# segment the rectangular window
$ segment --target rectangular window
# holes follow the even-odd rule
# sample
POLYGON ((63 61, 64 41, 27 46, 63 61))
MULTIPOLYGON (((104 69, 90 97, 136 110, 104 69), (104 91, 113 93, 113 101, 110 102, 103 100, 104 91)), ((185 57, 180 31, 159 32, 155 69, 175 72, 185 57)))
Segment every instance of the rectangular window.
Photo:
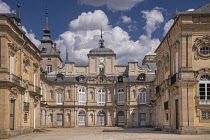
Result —
POLYGON ((146 92, 140 92, 139 95, 139 104, 146 104, 146 92))
POLYGON ((86 105, 86 96, 85 92, 79 92, 79 105, 86 105))
POLYGON ((14 74, 14 55, 12 54, 10 54, 10 74, 14 74))
POLYGON ((146 113, 140 113, 140 126, 145 126, 146 124, 146 113))
POLYGON ((48 73, 52 72, 52 65, 47 65, 47 71, 48 73))
POLYGON ((166 102, 169 101, 169 94, 167 89, 165 92, 165 100, 166 102))
POLYGON ((178 52, 176 52, 175 55, 175 73, 178 73, 178 52))
POLYGON ((26 112, 24 115, 24 122, 26 123, 28 120, 28 114, 26 112))
POLYGON ((62 105, 63 104, 63 100, 62 93, 57 93, 57 105, 62 105))
POLYGON ((201 120, 210 120, 210 111, 201 111, 201 120))
POLYGON ((118 93, 117 96, 118 97, 117 100, 117 104, 120 105, 124 105, 124 92, 120 93, 118 93))
POLYGON ((168 113, 166 113, 166 121, 168 121, 169 120, 168 115, 168 113))

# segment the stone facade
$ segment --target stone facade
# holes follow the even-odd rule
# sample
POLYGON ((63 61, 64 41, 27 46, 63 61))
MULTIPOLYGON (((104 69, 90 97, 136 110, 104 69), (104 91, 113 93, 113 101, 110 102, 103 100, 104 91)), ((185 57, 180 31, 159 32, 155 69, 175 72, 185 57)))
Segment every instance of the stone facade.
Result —
POLYGON ((156 50, 157 68, 157 78, 155 82, 156 90, 156 126, 172 132, 176 132, 182 134, 201 134, 210 132, 210 69, 210 24, 210 2, 208 4, 194 11, 180 12, 177 11, 176 15, 173 17, 174 23, 156 50))
POLYGON ((5 138, 30 132, 32 132, 34 128, 40 128, 40 87, 40 72, 39 68, 41 57, 40 52, 34 44, 26 37, 24 32, 19 25, 21 20, 14 14, 1 14, 0 17, 0 121, 0 138, 5 138))

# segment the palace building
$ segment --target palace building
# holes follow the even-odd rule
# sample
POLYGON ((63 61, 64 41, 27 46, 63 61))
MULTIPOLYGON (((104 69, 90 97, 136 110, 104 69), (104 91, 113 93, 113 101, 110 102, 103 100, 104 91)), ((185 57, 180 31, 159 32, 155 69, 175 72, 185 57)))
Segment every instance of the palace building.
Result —
POLYGON ((153 106, 150 105, 153 103, 154 91, 153 83, 155 76, 155 56, 149 55, 145 57, 142 66, 138 66, 138 62, 129 62, 128 65, 115 65, 116 55, 113 50, 105 47, 103 37, 101 31, 101 37, 98 48, 94 48, 87 53, 88 61, 88 66, 79 66, 68 60, 68 53, 66 57, 65 65, 61 68, 62 61, 59 56, 60 52, 50 38, 50 31, 48 25, 48 17, 46 14, 46 25, 44 29, 44 34, 39 47, 43 59, 41 62, 41 93, 42 97, 41 100, 42 104, 41 111, 41 123, 42 127, 66 127, 89 126, 124 126, 128 127, 149 126, 155 126, 153 106))
POLYGON ((210 132, 210 3, 209 3, 193 11, 178 12, 173 16, 174 22, 172 26, 156 50, 157 70, 155 85, 156 89, 156 126, 163 128, 165 130, 182 134, 204 134, 210 132))
POLYGON ((25 33, 21 27, 20 12, 17 16, 13 13, 9 13, 7 14, 0 14, 0 138, 5 138, 31 132, 35 129, 40 127, 40 97, 41 99, 40 90, 40 71, 39 69, 41 58, 39 49, 26 37, 25 33))

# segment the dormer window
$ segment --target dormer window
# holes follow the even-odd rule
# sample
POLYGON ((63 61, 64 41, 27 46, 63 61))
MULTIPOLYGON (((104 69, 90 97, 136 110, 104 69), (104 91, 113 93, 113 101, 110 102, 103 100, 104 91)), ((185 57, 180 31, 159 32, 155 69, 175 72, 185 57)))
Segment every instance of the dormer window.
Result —
POLYGON ((79 82, 84 82, 85 78, 85 76, 84 75, 80 75, 79 78, 79 82))
POLYGON ((146 81, 146 74, 142 73, 141 74, 140 73, 137 79, 137 80, 142 81, 146 81))
POLYGON ((103 64, 100 64, 99 67, 99 72, 100 74, 104 74, 105 70, 105 68, 103 64))
POLYGON ((46 53, 46 47, 44 45, 41 51, 41 53, 46 53))
POLYGON ((56 80, 59 81, 63 81, 64 75, 60 73, 58 75, 57 73, 56 80))
POLYGON ((118 83, 122 83, 123 81, 123 76, 119 75, 121 76, 118 76, 118 83))
POLYGON ((100 77, 100 83, 103 83, 104 80, 103 77, 100 77))

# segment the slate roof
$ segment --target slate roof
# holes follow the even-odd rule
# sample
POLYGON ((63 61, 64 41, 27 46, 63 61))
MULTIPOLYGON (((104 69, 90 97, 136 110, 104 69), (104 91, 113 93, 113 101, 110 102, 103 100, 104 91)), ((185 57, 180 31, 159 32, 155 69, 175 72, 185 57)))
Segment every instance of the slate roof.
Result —
POLYGON ((89 54, 115 54, 113 50, 108 48, 93 48, 95 49, 91 49, 89 52, 89 54))
POLYGON ((184 14, 210 14, 210 3, 207 3, 207 4, 199 8, 194 10, 195 11, 176 11, 175 15, 171 18, 174 19, 179 15, 184 14))

